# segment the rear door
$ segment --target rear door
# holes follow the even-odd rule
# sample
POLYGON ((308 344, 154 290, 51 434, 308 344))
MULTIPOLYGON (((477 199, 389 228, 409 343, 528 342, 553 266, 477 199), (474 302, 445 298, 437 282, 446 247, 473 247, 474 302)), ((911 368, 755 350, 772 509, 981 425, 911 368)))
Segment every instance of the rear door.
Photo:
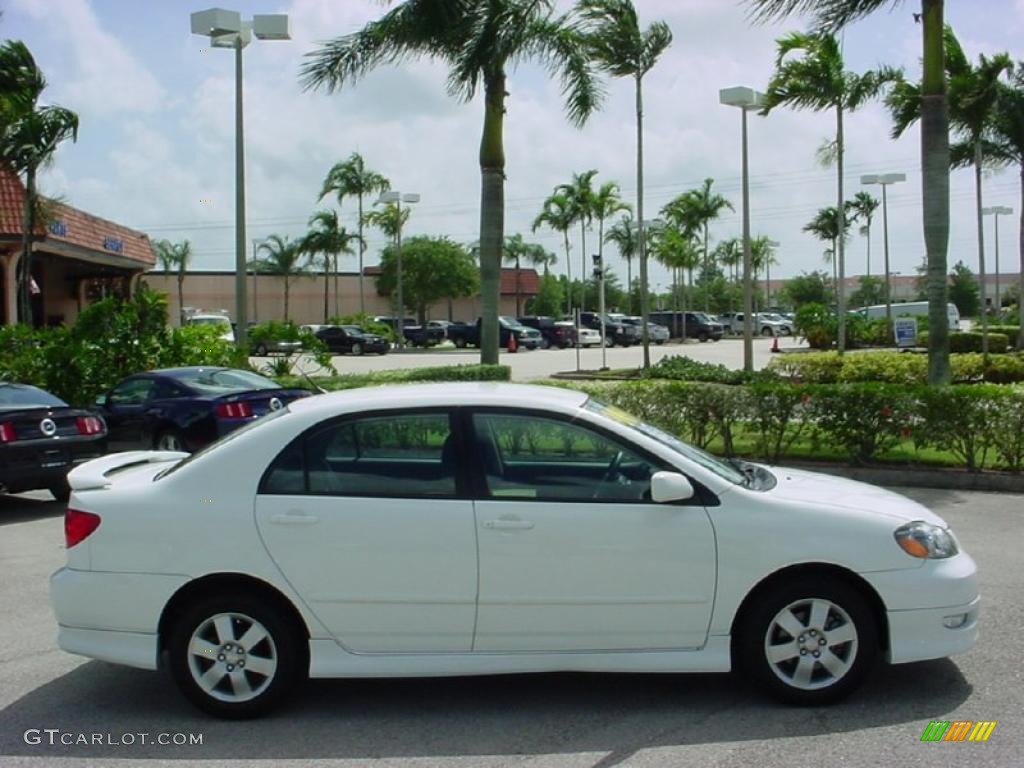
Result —
POLYGON ((139 449, 147 449, 153 446, 144 443, 144 429, 146 422, 146 410, 156 380, 148 377, 132 377, 118 384, 109 394, 103 409, 103 413, 108 425, 108 446, 111 451, 121 451, 139 449))

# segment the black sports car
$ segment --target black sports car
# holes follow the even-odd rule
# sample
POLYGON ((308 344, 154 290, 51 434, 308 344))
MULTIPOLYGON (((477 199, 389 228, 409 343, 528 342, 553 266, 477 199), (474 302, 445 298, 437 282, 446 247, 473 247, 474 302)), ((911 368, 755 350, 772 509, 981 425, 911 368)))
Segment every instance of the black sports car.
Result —
POLYGON ((386 354, 389 348, 389 343, 384 337, 365 331, 357 325, 344 325, 342 326, 328 326, 318 329, 315 334, 327 347, 330 352, 338 354, 349 353, 356 355, 367 353, 386 354))
POLYGON ((66 501, 70 491, 65 476, 76 464, 101 456, 106 452, 107 427, 103 419, 91 410, 74 408, 48 392, 33 386, 0 381, 0 491, 13 493, 46 488, 60 501, 66 501))
POLYGON ((111 450, 153 449, 192 452, 247 423, 310 393, 303 389, 284 389, 272 380, 248 371, 216 367, 187 367, 160 370, 129 376, 97 400, 108 425, 111 450))

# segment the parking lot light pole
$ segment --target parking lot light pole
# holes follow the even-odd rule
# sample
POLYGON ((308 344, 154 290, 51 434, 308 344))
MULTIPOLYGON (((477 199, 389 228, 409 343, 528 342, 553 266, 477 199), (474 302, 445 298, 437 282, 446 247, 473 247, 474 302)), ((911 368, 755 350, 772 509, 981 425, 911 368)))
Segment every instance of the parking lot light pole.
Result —
POLYGON ((982 210, 983 215, 993 215, 995 230, 994 234, 995 242, 994 254, 995 264, 995 308, 997 313, 1001 312, 1000 273, 999 238, 999 215, 1010 215, 1014 212, 1012 208, 1004 206, 994 206, 992 207, 984 207, 982 210))
POLYGON ((593 275, 598 281, 598 291, 599 305, 598 309, 602 342, 601 346, 602 352, 602 362, 601 371, 608 370, 607 361, 607 346, 606 331, 605 308, 605 279, 601 254, 593 254, 592 257, 594 266, 593 271, 593 275))
POLYGON ((890 335, 893 330, 889 248, 887 209, 887 186, 905 181, 907 176, 903 173, 889 173, 885 174, 870 174, 861 176, 861 185, 879 184, 882 190, 883 228, 883 240, 884 262, 886 297, 886 317, 890 335))
POLYGON ((753 326, 752 310, 753 300, 751 238, 750 233, 748 143, 747 130, 747 112, 763 108, 766 95, 747 87, 738 86, 719 90, 720 103, 729 106, 738 107, 741 113, 742 174, 743 280, 743 302, 744 310, 743 333, 743 349, 744 371, 753 372, 753 346, 752 342, 753 326))
POLYGON ((396 344, 398 349, 404 349, 404 307, 402 261, 402 203, 417 203, 421 200, 419 193, 402 193, 393 189, 382 193, 378 199, 378 203, 395 203, 397 211, 396 244, 396 299, 398 304, 396 322, 396 344))
POLYGON ((290 40, 289 19, 285 14, 256 14, 251 20, 243 21, 239 12, 216 8, 190 14, 192 34, 209 37, 211 46, 217 48, 233 48, 235 52, 235 128, 236 192, 235 285, 236 337, 238 344, 244 346, 247 339, 247 247, 245 227, 245 201, 242 50, 255 37, 262 40, 290 40))

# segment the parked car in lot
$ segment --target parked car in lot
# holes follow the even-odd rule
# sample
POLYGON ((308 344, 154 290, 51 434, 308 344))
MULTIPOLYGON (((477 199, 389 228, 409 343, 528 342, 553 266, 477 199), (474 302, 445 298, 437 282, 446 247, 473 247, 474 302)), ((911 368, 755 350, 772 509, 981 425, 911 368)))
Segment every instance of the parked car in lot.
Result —
POLYGON ((551 316, 525 316, 518 318, 518 322, 523 325, 538 330, 541 335, 541 348, 566 348, 571 347, 575 344, 576 332, 572 323, 565 324, 557 321, 551 316))
POLYGON ((66 501, 69 491, 65 478, 69 470, 80 463, 102 455, 106 452, 107 429, 103 418, 94 411, 72 407, 52 394, 34 386, 0 380, 0 493, 15 493, 46 488, 57 500, 66 501))
POLYGON ((719 342, 725 331, 723 325, 702 312, 695 312, 655 311, 648 314, 648 321, 668 327, 671 338, 695 338, 702 343, 710 340, 719 342))
MULTIPOLYGON (((617 345, 624 346, 630 346, 641 342, 640 329, 619 319, 614 318, 606 313, 604 320, 604 330, 607 346, 613 346, 617 345)), ((591 312, 580 312, 580 324, 599 332, 601 328, 601 317, 599 313, 591 312)))
MULTIPOLYGON (((540 331, 521 324, 515 318, 508 316, 499 316, 499 345, 503 348, 507 348, 510 336, 514 335, 519 346, 528 350, 539 349, 542 345, 542 337, 540 331)), ((479 317, 475 324, 455 323, 448 327, 448 338, 459 348, 470 346, 479 347, 480 341, 480 329, 482 321, 479 317)))
MULTIPOLYGON (((302 341, 294 339, 290 340, 269 336, 260 336, 258 332, 254 335, 250 329, 248 339, 250 348, 255 356, 290 355, 300 352, 303 348, 302 341)), ((254 324, 252 328, 259 328, 259 324, 254 324)))
MULTIPOLYGON (((403 318, 402 324, 403 336, 406 343, 419 347, 435 346, 446 338, 445 329, 435 326, 424 326, 417 324, 414 318, 403 318)), ((387 325, 394 331, 397 337, 398 329, 398 318, 389 316, 375 316, 372 321, 387 325)))
POLYGON ((581 326, 577 328, 571 320, 556 321, 557 326, 564 327, 570 330, 574 335, 576 339, 576 345, 583 348, 601 346, 602 340, 600 333, 595 330, 581 326))
POLYGON ((90 461, 69 473, 72 492, 65 520, 67 564, 50 578, 61 649, 149 670, 165 664, 186 698, 207 712, 223 717, 249 717, 270 711, 302 677, 406 677, 561 671, 728 672, 733 665, 783 701, 804 705, 830 704, 855 690, 878 660, 901 663, 944 657, 975 645, 979 607, 975 565, 941 518, 915 501, 886 490, 837 477, 713 457, 638 419, 574 391, 516 384, 445 384, 347 390, 296 401, 194 455, 139 451, 90 461))
MULTIPOLYGON (((665 326, 648 321, 648 332, 649 340, 658 345, 662 345, 670 339, 669 329, 665 326)), ((620 317, 622 322, 632 325, 638 329, 639 335, 642 341, 642 317, 634 316, 624 316, 620 317)))
POLYGON ((197 312, 187 316, 185 321, 187 325, 202 325, 211 326, 220 331, 220 338, 233 343, 236 339, 234 327, 229 317, 223 314, 197 312))
MULTIPOLYGON (((927 317, 929 308, 927 300, 919 302, 899 302, 891 304, 892 317, 927 317)), ((887 317, 887 306, 883 304, 854 309, 850 311, 858 314, 867 319, 883 319, 887 317)), ((947 314, 950 330, 959 330, 961 320, 958 307, 950 301, 947 305, 947 314)))
POLYGON ((381 336, 370 333, 355 325, 334 325, 321 327, 314 335, 327 347, 328 351, 334 354, 350 354, 358 356, 367 353, 386 354, 390 346, 388 340, 381 336))
POLYGON ((155 449, 170 451, 195 451, 222 436, 269 413, 283 408, 287 403, 310 394, 307 390, 282 388, 272 380, 248 371, 218 367, 184 367, 158 370, 127 377, 106 394, 97 399, 97 405, 107 424, 109 445, 112 450, 155 449))

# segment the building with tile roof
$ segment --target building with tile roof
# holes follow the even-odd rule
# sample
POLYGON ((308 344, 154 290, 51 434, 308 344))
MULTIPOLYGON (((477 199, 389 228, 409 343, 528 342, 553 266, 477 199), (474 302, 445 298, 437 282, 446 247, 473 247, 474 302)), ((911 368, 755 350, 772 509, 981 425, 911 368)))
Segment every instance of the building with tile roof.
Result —
MULTIPOLYGON (((33 254, 32 285, 33 325, 54 325, 72 322, 85 305, 113 293, 128 294, 139 276, 153 267, 156 259, 152 244, 147 235, 57 201, 45 201, 46 219, 37 226, 32 245, 33 254)), ((8 169, 0 168, 0 322, 11 324, 17 321, 17 274, 21 253, 22 223, 25 189, 18 175, 8 169)))

